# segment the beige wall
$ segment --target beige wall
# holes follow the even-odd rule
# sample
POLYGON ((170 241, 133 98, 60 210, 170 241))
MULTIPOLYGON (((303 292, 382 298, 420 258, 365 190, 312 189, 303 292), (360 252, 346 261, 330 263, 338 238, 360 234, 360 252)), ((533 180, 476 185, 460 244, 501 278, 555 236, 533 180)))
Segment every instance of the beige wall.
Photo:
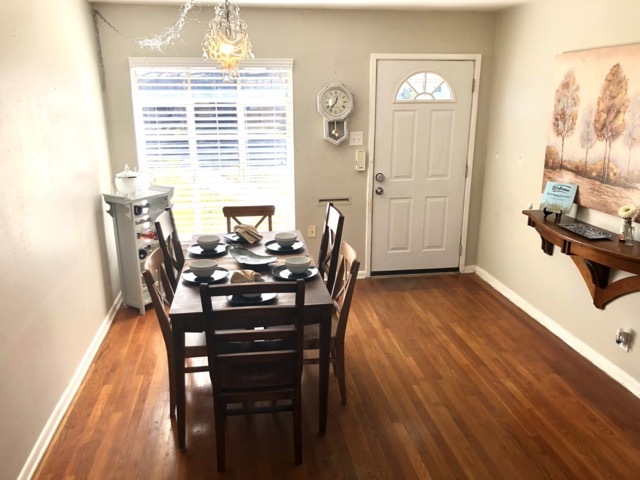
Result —
MULTIPOLYGON (((614 343, 616 328, 625 327, 640 332, 640 293, 632 294, 614 301, 601 311, 594 307, 586 286, 570 258, 556 250, 553 256, 547 256, 540 250, 540 239, 535 230, 527 226, 526 218, 521 212, 529 202, 538 206, 541 194, 544 155, 554 93, 557 86, 552 83, 555 57, 562 52, 639 42, 640 3, 623 0, 540 0, 527 6, 518 7, 500 15, 498 20, 491 100, 491 111, 485 163, 486 167, 477 265, 539 313, 575 348, 640 393, 640 343, 627 354, 614 343)), ((585 220, 611 230, 618 230, 619 218, 595 212, 580 212, 585 220)))
POLYGON ((0 425, 0 479, 16 479, 66 389, 113 302, 113 287, 107 257, 105 222, 100 194, 108 185, 111 177, 90 7, 84 0, 63 0, 52 2, 37 0, 3 0, 0 4, 0 218, 2 240, 0 244, 0 425))
MULTIPOLYGON (((638 315, 639 293, 617 300, 601 311, 592 306, 588 293, 571 260, 557 252, 552 258, 541 253, 539 239, 520 212, 528 202, 539 202, 544 150, 550 106, 554 57, 562 51, 636 42, 640 5, 626 0, 540 0, 530 5, 497 14, 460 12, 407 12, 243 9, 258 57, 293 57, 295 86, 296 201, 299 206, 296 220, 299 226, 321 222, 322 210, 315 206, 318 196, 351 196, 354 204, 344 208, 347 218, 346 237, 360 250, 364 249, 366 175, 353 171, 353 147, 334 147, 321 139, 321 120, 315 109, 315 96, 325 82, 342 81, 354 91, 357 101, 350 128, 368 135, 369 57, 371 53, 482 53, 483 61, 469 238, 470 264, 475 262, 474 246, 479 242, 477 264, 498 286, 542 315, 599 364, 615 365, 633 381, 640 381, 639 346, 627 354, 612 342, 616 327, 640 328, 638 315)), ((6 432, 0 440, 0 478, 16 478, 47 425, 97 335, 119 288, 110 216, 105 215, 100 193, 111 189, 111 175, 90 11, 84 0, 37 1, 33 0, 6 0, 0 3, 0 138, 3 174, 0 178, 0 216, 4 238, 0 245, 0 386, 0 431, 6 432)), ((117 33, 100 23, 104 62, 113 172, 136 163, 131 112, 127 57, 146 55, 129 38, 151 35, 174 23, 178 7, 148 7, 96 5, 122 33, 117 33)), ((191 22, 179 43, 165 53, 172 56, 197 56, 204 23, 191 22)), ((594 212, 585 218, 606 228, 616 228, 617 219, 594 212)))
MULTIPOLYGON (((241 15, 247 22, 256 57, 269 58, 292 58, 294 62, 294 112, 296 203, 296 226, 304 232, 309 224, 322 225, 324 207, 318 207, 318 198, 351 196, 352 204, 340 207, 346 217, 344 237, 364 256, 365 249, 366 195, 367 174, 354 170, 355 148, 348 146, 348 141, 337 147, 322 139, 322 119, 316 110, 316 95, 326 82, 343 82, 355 95, 355 108, 349 120, 350 131, 364 131, 366 146, 369 115, 369 66, 371 53, 479 53, 483 55, 483 74, 480 101, 476 152, 483 152, 487 118, 486 92, 490 83, 496 13, 278 9, 260 9, 242 8, 241 15)), ((152 56, 160 54, 142 50, 132 41, 100 22, 100 35, 105 69, 114 169, 137 163, 133 127, 128 60, 129 56, 152 56)), ((96 8, 115 26, 129 37, 138 38, 161 32, 176 20, 178 7, 151 7, 97 4, 96 8)), ((187 26, 179 42, 166 50, 168 56, 201 57, 200 43, 213 10, 204 8, 187 26)), ((481 161, 475 161, 477 175, 474 179, 467 263, 474 264, 479 216, 481 174, 481 161)), ((310 241, 313 251, 318 251, 319 244, 318 239, 310 241)))

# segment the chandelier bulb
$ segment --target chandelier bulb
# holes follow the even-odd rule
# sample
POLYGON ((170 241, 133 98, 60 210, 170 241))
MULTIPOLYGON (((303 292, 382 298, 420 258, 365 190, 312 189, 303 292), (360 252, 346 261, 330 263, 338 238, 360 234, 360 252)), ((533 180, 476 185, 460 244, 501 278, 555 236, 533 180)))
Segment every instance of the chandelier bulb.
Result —
POLYGON ((246 24, 239 16, 239 6, 226 0, 215 7, 215 16, 209 23, 209 27, 205 34, 202 42, 203 56, 216 61, 225 74, 225 78, 234 79, 238 77, 238 67, 241 61, 247 58, 253 58, 252 46, 247 33, 246 24))

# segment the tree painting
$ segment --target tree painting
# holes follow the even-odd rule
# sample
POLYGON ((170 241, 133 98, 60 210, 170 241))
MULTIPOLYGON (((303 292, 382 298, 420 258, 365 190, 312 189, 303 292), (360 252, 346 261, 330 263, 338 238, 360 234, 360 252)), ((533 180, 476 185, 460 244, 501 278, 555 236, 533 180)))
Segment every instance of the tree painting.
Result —
POLYGON ((597 103, 596 111, 594 119, 594 127, 597 139, 605 142, 605 152, 603 161, 602 182, 607 183, 612 144, 621 136, 625 129, 625 114, 629 104, 628 89, 628 78, 623 74, 621 65, 618 63, 611 68, 604 81, 597 103))
POLYGON ((557 89, 555 95, 555 104, 553 114, 552 127, 555 134, 562 139, 562 145, 560 153, 560 163, 559 168, 562 168, 565 138, 573 134, 577 122, 578 108, 580 101, 578 94, 579 90, 574 71, 568 71, 563 80, 557 89))
POLYGON ((571 52, 558 55, 554 77, 555 91, 549 125, 544 165, 544 181, 578 184, 577 205, 616 215, 620 206, 628 204, 640 205, 640 44, 571 52))
POLYGON ((585 150, 583 175, 586 176, 587 172, 588 157, 589 151, 596 143, 596 138, 594 128, 594 109, 593 105, 589 105, 586 110, 582 122, 582 129, 580 135, 580 146, 585 150))
POLYGON ((625 178, 628 180, 630 177, 630 172, 631 156, 633 148, 640 142, 640 94, 635 94, 631 101, 626 114, 626 129, 623 135, 623 143, 628 149, 627 165, 625 178))

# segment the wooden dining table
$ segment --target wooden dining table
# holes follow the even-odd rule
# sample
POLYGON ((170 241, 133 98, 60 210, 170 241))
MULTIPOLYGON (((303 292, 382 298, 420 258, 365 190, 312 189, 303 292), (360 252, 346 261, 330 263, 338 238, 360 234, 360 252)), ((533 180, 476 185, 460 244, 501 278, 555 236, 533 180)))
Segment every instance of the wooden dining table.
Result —
MULTIPOLYGON (((185 332, 203 332, 205 317, 202 308, 198 284, 181 279, 177 287, 169 312, 173 335, 174 367, 176 383, 176 420, 178 431, 178 442, 181 449, 186 448, 185 355, 185 332)), ((324 435, 326 431, 328 401, 329 355, 331 331, 332 299, 320 275, 316 275, 306 280, 304 324, 318 324, 320 333, 319 372, 319 434, 324 435)), ((249 250, 258 255, 269 255, 277 257, 276 261, 267 265, 255 266, 239 264, 228 251, 211 257, 217 261, 218 266, 229 271, 229 275, 218 283, 228 283, 233 270, 250 269, 259 272, 265 281, 285 281, 273 275, 273 268, 284 264, 286 257, 293 255, 305 255, 313 258, 300 232, 296 231, 298 240, 303 244, 301 249, 291 252, 274 252, 267 249, 265 244, 273 240, 276 232, 261 232, 264 238, 258 243, 235 245, 249 250)), ((194 247, 198 235, 194 235, 187 251, 187 257, 183 271, 188 271, 190 259, 201 258, 197 253, 188 253, 198 249, 194 247)), ((293 296, 278 296, 274 301, 283 304, 294 303, 293 296)), ((227 301, 216 308, 233 309, 234 305, 227 301)), ((224 234, 219 234, 223 243, 227 241, 224 234)), ((316 265, 312 260, 312 266, 316 265)))

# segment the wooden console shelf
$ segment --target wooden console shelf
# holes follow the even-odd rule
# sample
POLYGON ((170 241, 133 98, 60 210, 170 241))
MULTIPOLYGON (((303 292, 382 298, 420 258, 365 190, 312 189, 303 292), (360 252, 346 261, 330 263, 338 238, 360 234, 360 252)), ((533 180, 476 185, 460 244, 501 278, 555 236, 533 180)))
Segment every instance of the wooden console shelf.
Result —
POLYGON ((537 210, 525 210, 521 212, 528 217, 528 225, 535 228, 542 240, 541 248, 547 255, 552 255, 554 246, 560 247, 562 253, 569 255, 581 274, 592 296, 594 305, 599 309, 603 309, 607 303, 624 295, 640 291, 640 243, 635 241, 633 245, 628 245, 618 240, 618 234, 614 234, 610 240, 590 240, 561 227, 562 224, 583 223, 571 217, 563 216, 557 221, 555 214, 551 214, 545 219, 544 212, 537 210), (615 269, 635 274, 610 283, 609 279, 610 269, 615 269))

